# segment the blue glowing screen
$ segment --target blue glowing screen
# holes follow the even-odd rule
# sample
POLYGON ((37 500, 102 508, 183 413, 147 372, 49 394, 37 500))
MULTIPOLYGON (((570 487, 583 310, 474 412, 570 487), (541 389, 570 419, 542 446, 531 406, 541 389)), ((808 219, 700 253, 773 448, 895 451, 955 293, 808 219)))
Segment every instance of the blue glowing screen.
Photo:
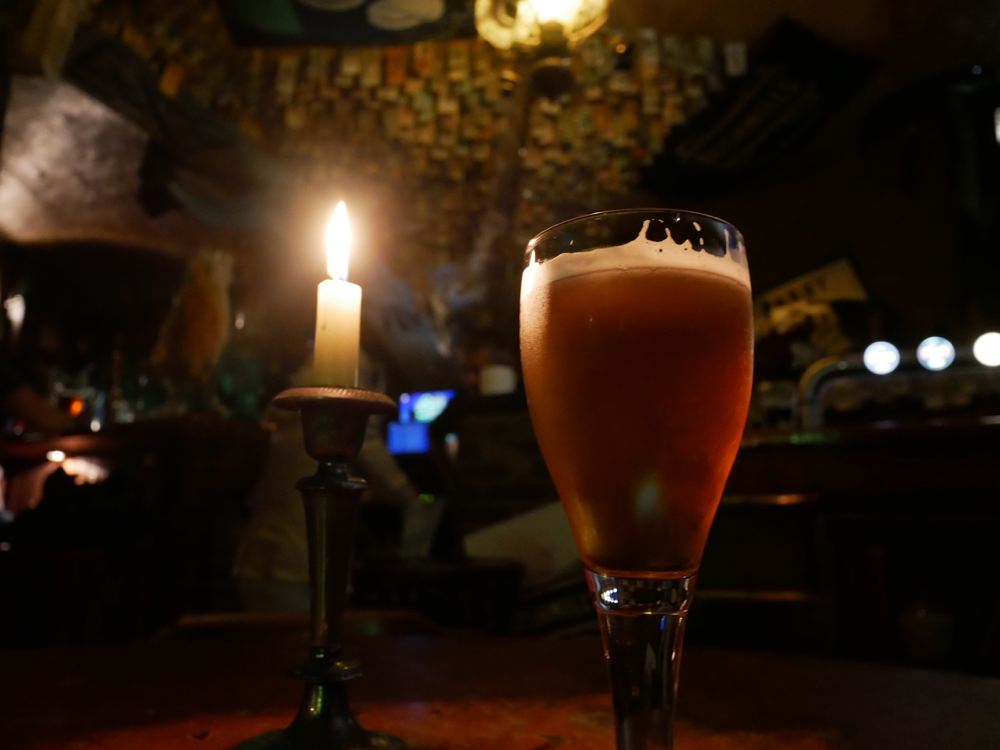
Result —
POLYGON ((399 421, 388 423, 387 448, 391 454, 416 454, 430 452, 430 439, 427 425, 438 417, 455 395, 455 390, 441 390, 400 395, 399 402, 399 421))

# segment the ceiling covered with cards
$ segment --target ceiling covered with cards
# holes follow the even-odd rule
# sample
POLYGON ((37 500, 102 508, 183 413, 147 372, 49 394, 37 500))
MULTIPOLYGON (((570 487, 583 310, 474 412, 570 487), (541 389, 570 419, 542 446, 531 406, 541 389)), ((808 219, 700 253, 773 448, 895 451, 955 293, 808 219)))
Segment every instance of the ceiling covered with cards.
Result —
MULTIPOLYGON (((499 175, 498 141, 517 115, 512 91, 519 64, 516 54, 498 52, 481 40, 469 37, 402 45, 333 47, 307 44, 318 35, 303 35, 303 47, 239 47, 229 42, 226 21, 234 17, 196 3, 117 3, 107 0, 94 8, 91 24, 105 37, 116 39, 147 63, 157 76, 160 93, 169 98, 190 98, 237 124, 245 137, 281 159, 303 180, 325 190, 351 190, 350 183, 359 178, 405 189, 411 216, 397 221, 428 254, 441 260, 468 253, 469 224, 479 217, 499 175)), ((633 38, 609 26, 583 44, 573 59, 580 88, 562 101, 536 100, 531 109, 522 161, 527 174, 517 212, 520 240, 569 212, 596 207, 635 184, 639 169, 661 150, 668 132, 702 110, 727 84, 720 48, 708 37, 684 39, 645 27, 633 38)), ((238 38, 255 39, 242 24, 238 38)))
MULTIPOLYGON (((89 0, 77 22, 62 76, 145 130, 150 142, 133 155, 145 189, 163 199, 143 202, 146 211, 180 211, 213 228, 264 229, 270 243, 289 224, 290 203, 326 205, 335 197, 356 198, 379 240, 383 261, 412 285, 430 308, 490 310, 489 295, 515 300, 500 281, 515 282, 522 245, 533 233, 568 216, 635 202, 637 191, 698 196, 772 164, 787 150, 798 146, 873 80, 884 90, 973 59, 988 61, 1000 29, 985 2, 932 0, 828 3, 767 0, 756 3, 623 0, 613 5, 609 22, 573 52, 571 65, 579 86, 563 97, 525 99, 525 61, 513 52, 496 50, 474 35, 472 0, 96 0, 89 0)), ((302 236, 284 232, 286 242, 299 242, 317 227, 308 220, 302 236)))
MULTIPOLYGON (((301 21, 328 9, 289 3, 300 17, 300 24, 264 24, 248 2, 239 13, 229 3, 102 1, 84 14, 64 75, 88 92, 140 122, 178 161, 195 170, 190 147, 200 139, 203 151, 228 152, 245 161, 254 179, 216 173, 224 187, 198 203, 176 179, 177 169, 168 174, 170 192, 190 211, 192 204, 209 223, 240 223, 240 207, 251 201, 241 220, 251 226, 269 216, 287 220, 287 213, 239 194, 272 190, 275 182, 260 174, 265 159, 281 165, 283 194, 346 198, 380 207, 369 219, 378 229, 385 262, 443 310, 489 309, 481 304, 491 293, 507 298, 509 289, 498 289, 498 279, 514 280, 523 243, 537 231, 564 218, 616 204, 638 184, 640 171, 662 152, 670 132, 702 111, 746 70, 745 48, 735 48, 727 71, 722 47, 706 35, 684 38, 645 27, 632 33, 608 25, 580 46, 571 60, 579 87, 562 98, 527 100, 517 81, 525 75, 525 64, 516 52, 495 50, 459 22, 470 3, 445 2, 442 19, 453 16, 450 26, 429 33, 456 38, 360 46, 315 45, 325 32, 301 21), (204 128, 207 117, 232 126, 232 132, 222 138, 223 127, 204 128), (273 46, 276 28, 286 28, 282 46, 273 46)), ((382 22, 359 39, 398 41, 382 22)), ((373 3, 352 4, 372 18, 383 18, 373 3)), ((415 11, 434 4, 400 2, 393 7, 415 11)), ((364 20, 345 9, 349 22, 364 20)))

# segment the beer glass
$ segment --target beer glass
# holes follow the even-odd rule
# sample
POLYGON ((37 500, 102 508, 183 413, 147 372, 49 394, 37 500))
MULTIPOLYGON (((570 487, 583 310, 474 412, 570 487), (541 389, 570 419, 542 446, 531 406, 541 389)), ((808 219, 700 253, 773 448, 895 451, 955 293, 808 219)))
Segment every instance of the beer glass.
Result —
POLYGON ((618 750, 672 749, 675 699, 684 626, 706 538, 742 436, 751 392, 753 330, 750 282, 742 236, 732 225, 711 216, 674 210, 642 209, 597 213, 561 223, 539 234, 528 243, 520 297, 520 333, 524 378, 532 420, 544 457, 572 526, 599 617, 612 686, 618 750))

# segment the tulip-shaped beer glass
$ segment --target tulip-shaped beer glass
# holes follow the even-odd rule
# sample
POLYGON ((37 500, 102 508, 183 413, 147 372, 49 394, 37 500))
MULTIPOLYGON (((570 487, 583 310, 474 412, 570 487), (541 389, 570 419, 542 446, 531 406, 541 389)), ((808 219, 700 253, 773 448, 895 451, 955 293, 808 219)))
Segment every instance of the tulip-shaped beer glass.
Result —
POLYGON ((753 331, 750 283, 742 236, 733 226, 713 217, 680 211, 651 209, 604 212, 578 218, 548 229, 529 242, 522 280, 520 311, 522 361, 530 411, 538 440, 576 537, 600 619, 612 683, 618 750, 672 749, 674 706, 684 624, 706 538, 743 433, 751 389, 753 331))

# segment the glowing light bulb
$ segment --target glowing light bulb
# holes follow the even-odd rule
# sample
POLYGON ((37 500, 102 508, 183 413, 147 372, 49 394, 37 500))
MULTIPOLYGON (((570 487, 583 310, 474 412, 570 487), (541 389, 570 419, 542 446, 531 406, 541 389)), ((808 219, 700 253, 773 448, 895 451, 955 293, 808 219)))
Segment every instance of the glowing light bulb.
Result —
POLYGON ((555 21, 564 24, 571 22, 580 9, 580 0, 531 0, 531 4, 535 11, 539 22, 544 23, 555 21))
POLYGON ((990 332, 982 335, 975 340, 973 347, 973 354, 977 361, 986 366, 993 367, 1000 365, 1000 333, 994 332, 990 332))
POLYGON ((605 21, 607 17, 609 0, 475 0, 474 14, 477 31, 490 44, 500 49, 509 49, 515 46, 531 48, 543 43, 542 27, 552 23, 560 24, 568 46, 572 48, 594 33, 605 21))
POLYGON ((956 351, 952 343, 942 337, 934 336, 926 339, 917 347, 917 358, 921 365, 930 371, 937 371, 945 369, 953 363, 956 351))
POLYGON ((63 451, 55 450, 47 452, 46 457, 50 462, 61 462, 66 459, 66 455, 63 451))
POLYGON ((893 372, 898 366, 900 362, 900 354, 898 348, 889 342, 879 341, 871 344, 865 349, 863 356, 864 365, 871 372, 878 375, 884 375, 893 372))

